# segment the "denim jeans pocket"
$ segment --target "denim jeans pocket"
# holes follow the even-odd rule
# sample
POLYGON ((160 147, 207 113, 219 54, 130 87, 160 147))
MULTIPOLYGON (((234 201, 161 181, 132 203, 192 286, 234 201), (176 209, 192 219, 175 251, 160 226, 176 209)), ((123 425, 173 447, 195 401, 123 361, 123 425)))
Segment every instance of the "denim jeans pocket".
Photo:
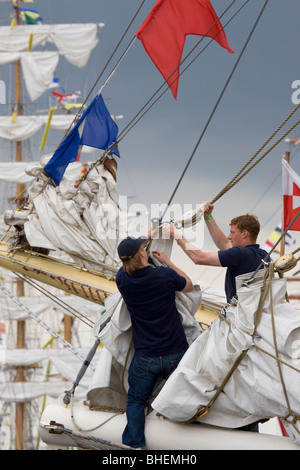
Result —
POLYGON ((178 365, 181 359, 181 357, 177 359, 175 359, 170 361, 171 370, 175 370, 173 369, 177 368, 178 365))
POLYGON ((136 376, 141 377, 148 374, 149 371, 151 366, 152 360, 147 358, 139 357, 135 356, 133 360, 132 367, 132 371, 136 376))

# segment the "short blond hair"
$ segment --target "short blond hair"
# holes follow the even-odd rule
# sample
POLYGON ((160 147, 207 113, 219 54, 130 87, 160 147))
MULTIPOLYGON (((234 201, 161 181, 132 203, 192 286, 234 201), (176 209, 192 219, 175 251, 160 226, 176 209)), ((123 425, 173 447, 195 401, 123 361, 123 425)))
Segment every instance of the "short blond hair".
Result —
MULTIPOLYGON (((144 267, 141 259, 140 248, 139 250, 134 256, 127 260, 122 260, 123 268, 125 272, 129 274, 133 274, 135 271, 144 267)), ((142 247, 146 246, 144 244, 140 246, 142 247)))

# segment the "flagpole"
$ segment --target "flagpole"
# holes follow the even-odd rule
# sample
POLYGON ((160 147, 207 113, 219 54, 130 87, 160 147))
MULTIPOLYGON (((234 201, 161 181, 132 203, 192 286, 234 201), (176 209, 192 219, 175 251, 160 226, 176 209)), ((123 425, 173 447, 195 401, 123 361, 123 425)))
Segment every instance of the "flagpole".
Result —
MULTIPOLYGON (((282 237, 284 231, 283 228, 284 224, 283 223, 283 212, 282 215, 282 221, 281 234, 282 238, 281 237, 280 248, 280 256, 283 256, 285 251, 285 236, 283 236, 282 237)), ((286 152, 285 155, 285 159, 289 164, 290 160, 290 152, 286 152)))

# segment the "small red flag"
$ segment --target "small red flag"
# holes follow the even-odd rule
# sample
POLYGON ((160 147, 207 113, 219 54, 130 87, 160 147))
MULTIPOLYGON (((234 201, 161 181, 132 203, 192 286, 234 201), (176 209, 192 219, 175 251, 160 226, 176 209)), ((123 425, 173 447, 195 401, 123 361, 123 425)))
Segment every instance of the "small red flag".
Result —
POLYGON ((146 51, 167 82, 176 100, 177 95, 179 72, 179 67, 185 42, 185 36, 188 34, 203 35, 213 38, 223 47, 231 53, 233 53, 228 44, 225 33, 220 22, 209 0, 158 0, 142 25, 136 34, 136 38, 140 39, 146 51), (172 73, 172 77, 168 79, 172 73))
MULTIPOLYGON (((300 210, 300 178, 297 173, 293 170, 285 159, 282 159, 282 173, 283 195, 283 229, 285 230, 295 217, 300 210)), ((293 224, 289 230, 294 231, 300 231, 300 215, 293 224)))

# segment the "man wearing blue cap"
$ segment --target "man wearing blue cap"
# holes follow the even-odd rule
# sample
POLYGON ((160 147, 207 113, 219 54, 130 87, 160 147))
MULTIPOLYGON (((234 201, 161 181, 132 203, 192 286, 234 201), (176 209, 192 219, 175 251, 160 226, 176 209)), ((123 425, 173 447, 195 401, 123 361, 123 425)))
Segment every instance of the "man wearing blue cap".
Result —
POLYGON ((118 253, 123 265, 118 272, 116 278, 116 283, 131 316, 135 354, 130 365, 128 378, 129 388, 126 412, 127 416, 127 424, 123 433, 122 443, 135 448, 142 448, 146 445, 144 432, 145 422, 145 406, 159 377, 166 378, 177 366, 188 347, 184 331, 179 314, 176 308, 175 299, 175 291, 190 292, 194 287, 189 277, 172 263, 165 253, 160 251, 155 251, 151 254, 166 266, 154 267, 148 264, 148 255, 146 249, 147 237, 132 238, 128 237, 118 245, 118 253))

